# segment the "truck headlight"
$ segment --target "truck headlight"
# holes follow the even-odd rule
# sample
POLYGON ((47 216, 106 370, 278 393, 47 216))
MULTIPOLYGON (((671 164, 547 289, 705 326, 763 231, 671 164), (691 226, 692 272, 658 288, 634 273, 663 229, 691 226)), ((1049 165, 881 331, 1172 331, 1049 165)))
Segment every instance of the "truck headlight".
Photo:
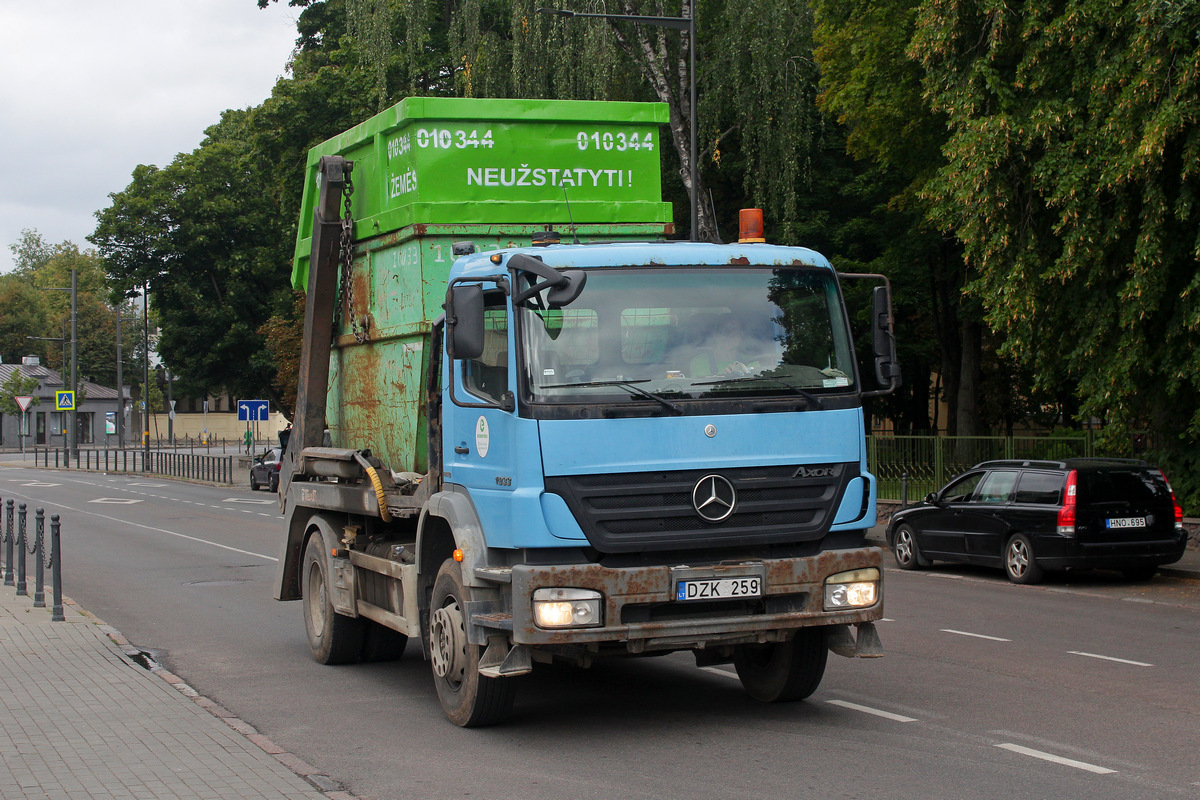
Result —
POLYGON ((878 568, 867 568, 838 573, 827 578, 824 587, 824 610, 831 610, 868 607, 875 604, 879 597, 880 572, 878 568))
POLYGON ((533 596, 534 622, 540 628, 571 628, 600 626, 603 622, 602 605, 602 595, 597 591, 572 588, 542 588, 534 591, 533 596))

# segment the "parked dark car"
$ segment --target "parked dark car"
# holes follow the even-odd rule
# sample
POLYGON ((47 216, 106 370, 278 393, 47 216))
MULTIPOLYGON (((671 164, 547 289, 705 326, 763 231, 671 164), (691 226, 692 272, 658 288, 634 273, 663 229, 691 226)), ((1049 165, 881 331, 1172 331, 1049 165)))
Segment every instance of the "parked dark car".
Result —
POLYGON ((920 503, 896 513, 887 527, 887 541, 901 569, 916 569, 940 560, 1002 567, 1012 582, 1026 584, 1039 582, 1046 570, 1073 568, 1119 569, 1129 580, 1149 580, 1161 566, 1180 560, 1188 539, 1182 525, 1182 511, 1164 474, 1143 461, 1120 459, 1071 459, 1063 461, 988 461, 975 466, 920 503))
POLYGON ((261 486, 267 486, 271 492, 276 492, 278 488, 279 474, 281 463, 282 450, 278 448, 273 448, 255 458, 250 470, 250 488, 257 491, 261 486))

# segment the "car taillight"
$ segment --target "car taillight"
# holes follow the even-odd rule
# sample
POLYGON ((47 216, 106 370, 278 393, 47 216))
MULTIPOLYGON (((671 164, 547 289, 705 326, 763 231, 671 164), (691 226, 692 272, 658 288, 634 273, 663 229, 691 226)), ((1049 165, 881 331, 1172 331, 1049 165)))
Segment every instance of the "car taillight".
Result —
POLYGON ((1183 526, 1183 514, 1182 509, 1177 501, 1169 481, 1161 470, 1158 470, 1163 479, 1166 484, 1171 497, 1174 508, 1174 515, 1175 529, 1182 532, 1183 526))
POLYGON ((281 468, 281 462, 276 462, 272 467, 273 471, 279 471, 281 468))
POLYGON ((1059 535, 1068 536, 1074 536, 1076 532, 1076 505, 1077 483, 1077 471, 1071 470, 1068 474, 1064 493, 1063 504, 1058 511, 1057 520, 1057 531, 1059 535))

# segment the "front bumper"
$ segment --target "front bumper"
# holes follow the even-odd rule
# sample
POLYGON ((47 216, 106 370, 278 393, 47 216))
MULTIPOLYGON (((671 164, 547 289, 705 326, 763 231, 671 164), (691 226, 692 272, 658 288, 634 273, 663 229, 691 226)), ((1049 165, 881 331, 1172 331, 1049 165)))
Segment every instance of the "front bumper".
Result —
MULTIPOLYGON (((845 625, 875 621, 883 616, 882 583, 876 604, 865 608, 829 612, 823 609, 824 579, 839 572, 881 566, 881 550, 875 547, 824 552, 809 558, 764 559, 700 566, 687 565, 609 568, 600 565, 516 566, 512 568, 511 642, 533 646, 623 644, 629 652, 640 652, 703 648, 708 646, 781 641, 798 628, 821 625, 845 625), (538 628, 533 621, 532 595, 536 589, 554 587, 592 589, 604 597, 604 619, 601 627, 549 630, 538 628), (763 576, 763 597, 742 600, 676 601, 675 590, 677 580, 701 577, 740 577, 748 575, 763 576)), ((505 620, 478 618, 472 621, 485 627, 506 628, 505 620)))

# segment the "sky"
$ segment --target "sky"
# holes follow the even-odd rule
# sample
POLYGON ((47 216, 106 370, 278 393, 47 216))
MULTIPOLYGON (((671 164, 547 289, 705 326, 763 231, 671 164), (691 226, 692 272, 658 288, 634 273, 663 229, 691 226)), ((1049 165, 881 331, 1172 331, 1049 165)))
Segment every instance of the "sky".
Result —
POLYGON ((260 10, 255 0, 0 0, 0 29, 6 33, 0 52, 0 273, 13 268, 11 247, 26 228, 36 229, 49 245, 69 240, 84 249, 96 223, 94 213, 110 205, 109 194, 126 189, 137 164, 168 165, 178 153, 193 151, 224 110, 260 105, 284 72, 296 38, 296 19, 301 11, 282 0, 260 10))

